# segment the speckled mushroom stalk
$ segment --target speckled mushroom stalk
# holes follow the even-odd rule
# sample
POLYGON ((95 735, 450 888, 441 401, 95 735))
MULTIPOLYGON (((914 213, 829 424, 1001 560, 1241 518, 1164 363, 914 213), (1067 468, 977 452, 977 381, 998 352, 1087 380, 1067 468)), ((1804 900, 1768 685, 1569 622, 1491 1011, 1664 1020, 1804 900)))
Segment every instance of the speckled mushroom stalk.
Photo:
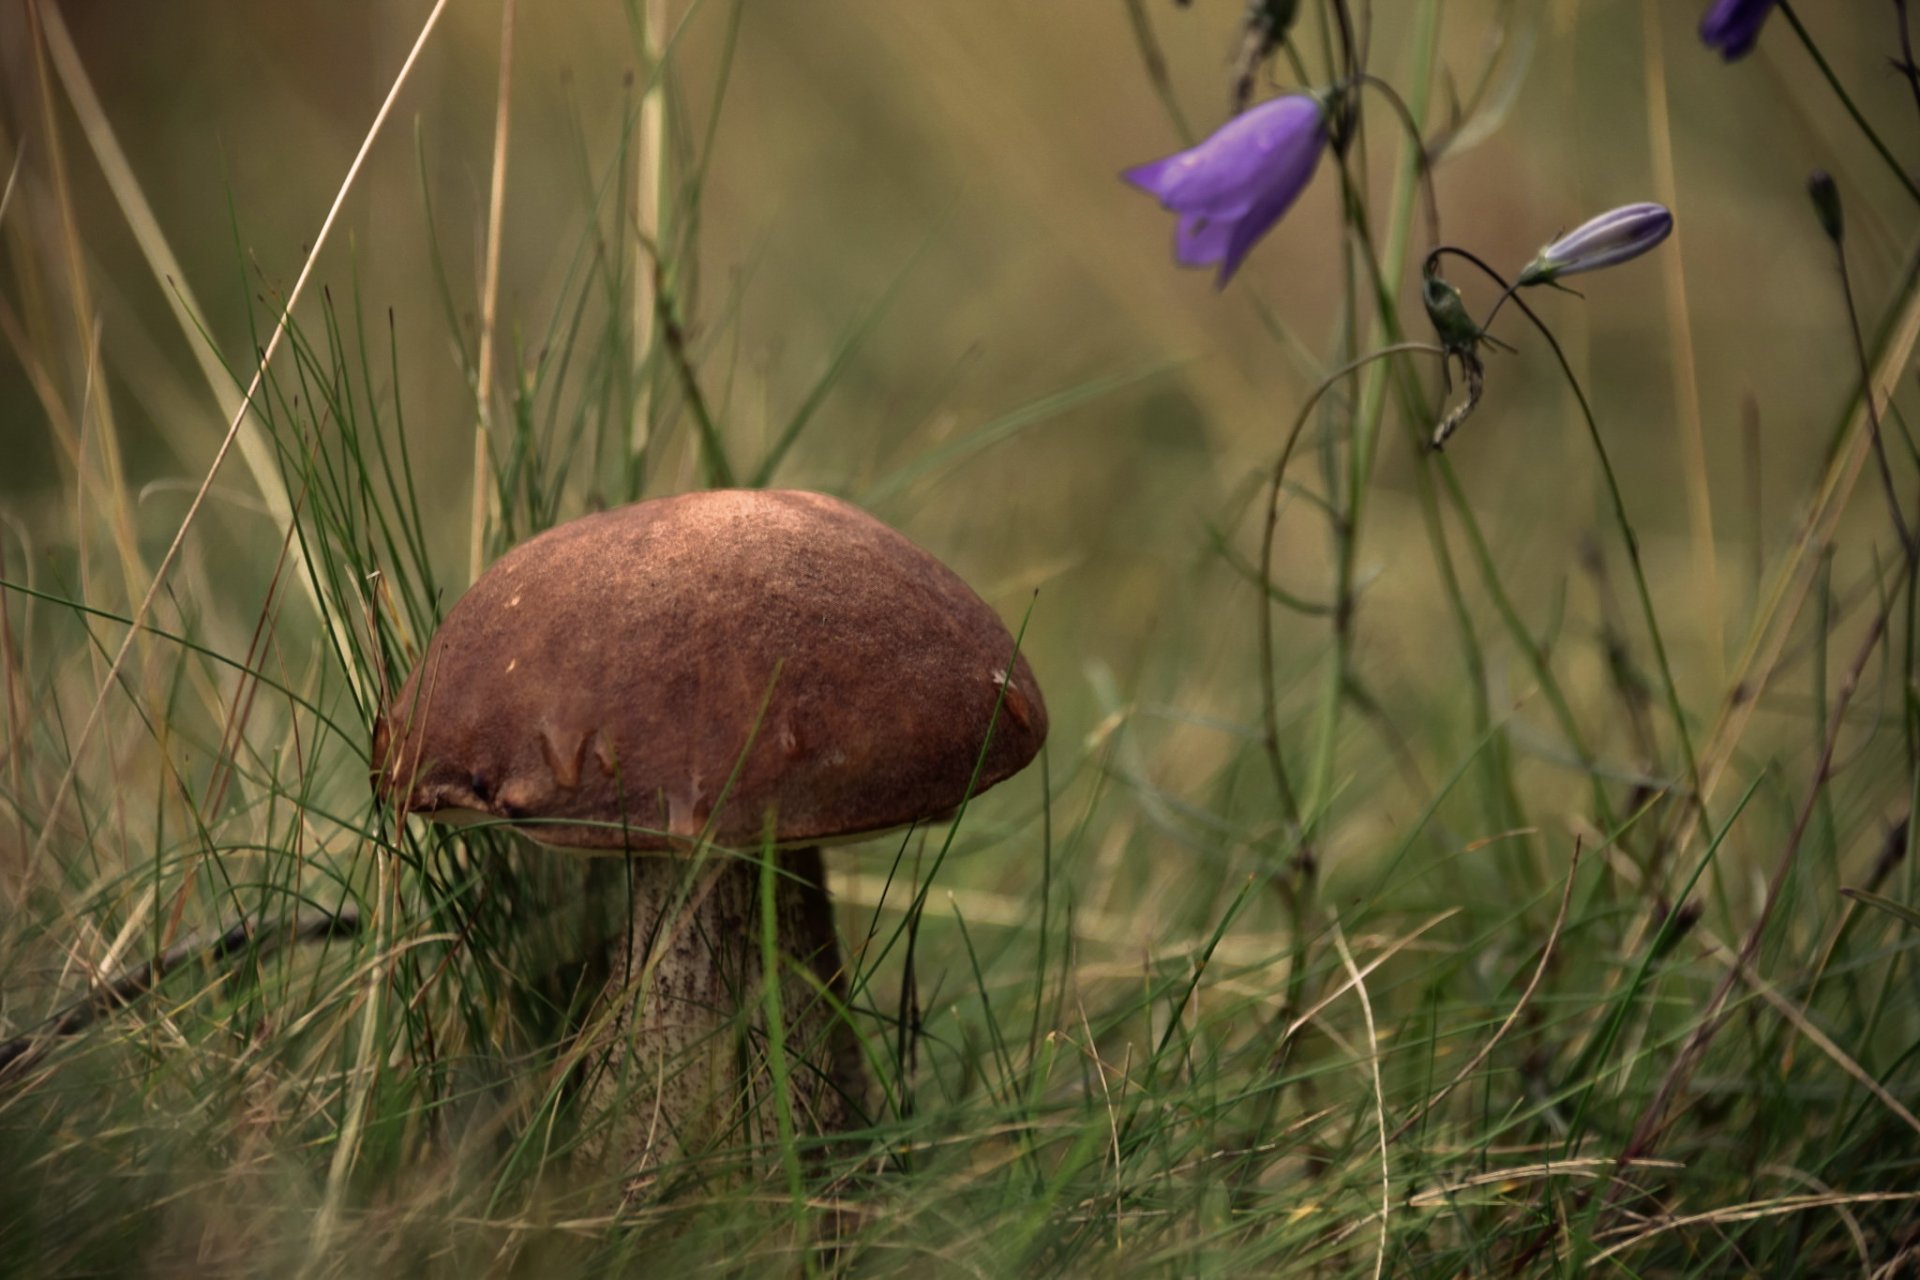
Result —
POLYGON ((453 608, 375 730, 376 786, 402 811, 441 821, 507 820, 544 846, 627 857, 628 925, 613 951, 611 1046, 594 1103, 616 1114, 607 1135, 630 1178, 716 1146, 774 1152, 760 930, 760 851, 770 837, 778 847, 774 907, 790 1100, 799 1135, 829 1135, 862 1118, 867 1095, 857 1035, 845 1017, 847 984, 818 847, 949 815, 967 795, 1011 776, 1037 754, 1048 724, 1039 686, 1000 619, 956 575, 894 531, 838 499, 796 491, 714 491, 636 504, 563 524, 506 554, 453 608))
MULTIPOLYGON (((607 1133, 622 1166, 638 1182, 676 1153, 745 1152, 753 1164, 777 1167, 778 1116, 763 987, 760 867, 752 858, 720 854, 698 864, 663 858, 634 858, 629 927, 614 949, 614 985, 621 993, 608 1029, 618 1050, 604 1062, 591 1094, 594 1109, 630 1118, 607 1133)), ((780 963, 780 1005, 789 1108, 798 1135, 827 1135, 860 1122, 869 1098, 859 1038, 844 1015, 848 985, 818 847, 781 851, 772 897, 780 963)))

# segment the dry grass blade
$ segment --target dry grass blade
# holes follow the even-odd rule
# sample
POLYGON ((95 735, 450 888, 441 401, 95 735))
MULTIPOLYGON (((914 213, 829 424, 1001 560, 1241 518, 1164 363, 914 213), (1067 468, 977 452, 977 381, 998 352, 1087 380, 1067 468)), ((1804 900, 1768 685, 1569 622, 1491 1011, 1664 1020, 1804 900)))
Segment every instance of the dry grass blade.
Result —
POLYGON ((1394 955, 1440 924, 1460 913, 1463 908, 1452 908, 1428 919, 1411 932, 1397 939, 1363 968, 1350 975, 1345 982, 1326 993, 1321 999, 1290 1022, 1282 1038, 1289 1039, 1359 981, 1372 973, 1394 955))
MULTIPOLYGON (((1646 1154, 1664 1126, 1667 1111, 1724 1023, 1726 1006, 1734 983, 1750 968, 1786 889, 1789 876, 1799 859, 1814 812, 1832 775, 1835 753, 1848 709, 1866 667, 1888 628, 1893 602, 1889 601, 1874 617, 1833 696, 1820 754, 1790 833, 1776 861, 1757 915, 1732 963, 1708 999, 1697 1026, 1667 1072, 1658 1090, 1636 1125, 1623 1159, 1646 1154)), ((1854 452, 1864 457, 1864 446, 1854 452)))
MULTIPOLYGON (((1553 1178, 1615 1176, 1618 1160, 1609 1156, 1539 1162, 1535 1164, 1488 1170, 1416 1192, 1407 1201, 1411 1207, 1430 1208, 1446 1205, 1464 1191, 1485 1187, 1501 1188, 1553 1178)), ((1677 1170, 1686 1168, 1682 1162, 1664 1159, 1643 1159, 1628 1162, 1624 1167, 1677 1170)))
MULTIPOLYGON (((137 595, 146 572, 134 526, 111 402, 98 375, 100 321, 81 237, 74 187, 59 134, 59 118, 46 65, 50 52, 41 4, 25 5, 34 63, 34 83, 51 179, 55 243, 34 245, 34 252, 59 257, 65 276, 67 315, 56 321, 49 310, 42 314, 48 346, 56 345, 51 331, 69 324, 74 329, 67 345, 80 354, 81 368, 67 372, 81 381, 78 409, 69 416, 51 412, 49 416, 62 430, 61 446, 68 451, 75 470, 74 528, 83 547, 87 522, 85 504, 90 489, 96 491, 129 599, 137 595), (98 468, 88 465, 90 440, 98 452, 98 468)), ((87 572, 87 558, 83 553, 80 566, 83 583, 87 572)))
MULTIPOLYGON (((635 228, 642 250, 639 260, 644 260, 644 245, 660 243, 666 179, 666 110, 664 73, 655 69, 650 75, 641 101, 636 161, 636 197, 635 228)), ((633 326, 633 365, 643 370, 654 343, 657 300, 652 273, 640 269, 634 273, 633 326)), ((643 30, 644 56, 657 61, 664 55, 667 27, 664 0, 646 0, 643 30)), ((650 382, 643 382, 632 411, 628 445, 634 458, 644 457, 650 436, 651 407, 650 382)))
MULTIPOLYGON (((1143 945, 1148 959, 1155 964, 1190 957, 1209 946, 1206 940, 1183 935, 1162 945, 1151 945, 1156 933, 1174 928, 1145 913, 1119 914, 1084 907, 1074 913, 1072 937, 1076 946, 1091 944, 1124 953, 1132 959, 1122 971, 1134 975, 1143 945)), ((927 915, 964 916, 970 925, 1015 930, 1035 927, 1035 902, 1030 898, 978 889, 956 888, 947 890, 945 910, 935 911, 942 903, 930 898, 926 904, 927 915)), ((911 909, 911 902, 888 897, 888 877, 871 873, 855 872, 832 875, 832 890, 838 903, 901 914, 911 909)), ((1276 935, 1227 934, 1211 945, 1213 959, 1231 966, 1264 967, 1285 950, 1284 939, 1276 935)), ((1366 967, 1368 974, 1384 960, 1415 941, 1458 911, 1449 909, 1393 942, 1389 950, 1366 967)), ((1348 989, 1342 986, 1292 1025, 1289 1035, 1348 989)), ((1082 962, 1082 975, 1111 976, 1108 969, 1094 962, 1082 962)))
POLYGON ((1119 1180, 1123 1163, 1121 1144, 1120 1119, 1108 1081, 1110 1069, 1098 1052, 1098 1038, 1094 1032, 1083 1003, 1076 994, 1076 1008, 1080 1017, 1084 1039, 1080 1047, 1082 1052, 1093 1063, 1100 1088, 1102 1104, 1108 1124, 1111 1161, 1115 1178, 1114 1189, 1116 1197, 1123 1193, 1119 1180))
MULTIPOLYGON (((1713 661, 1714 673, 1722 671, 1723 639, 1717 624, 1723 618, 1707 457, 1684 259, 1680 249, 1684 225, 1675 225, 1670 250, 1659 257, 1673 361, 1674 406, 1680 421, 1681 455, 1696 579, 1704 596, 1702 613, 1716 624, 1703 650, 1713 661)), ((1666 7, 1653 0, 1643 0, 1641 7, 1650 148, 1656 199, 1670 209, 1683 207, 1678 195, 1663 46, 1660 29, 1666 7)))
POLYGON ((1390 1238, 1391 1178, 1378 1038, 1372 1006, 1362 975, 1356 966, 1342 931, 1336 921, 1333 932, 1333 942, 1363 1009, 1368 1039, 1368 1060, 1374 1097, 1376 1122, 1378 1130, 1381 1180, 1380 1241, 1374 1269, 1375 1280, 1382 1276, 1390 1238))
POLYGON ((1566 880, 1557 913, 1531 979, 1512 1009, 1496 1031, 1465 1066, 1452 1079, 1395 1129, 1390 1139, 1397 1139, 1432 1111, 1457 1087, 1472 1076, 1491 1054, 1531 1002, 1543 979, 1565 923, 1576 874, 1582 854, 1582 843, 1576 838, 1567 872, 1566 880))
POLYGON ((1700 761, 1700 794, 1696 802, 1681 806, 1675 837, 1667 846, 1677 850, 1686 846, 1717 786, 1733 763, 1747 728, 1780 661, 1792 629, 1819 575, 1820 549, 1829 545, 1871 448, 1872 435, 1867 396, 1889 403, 1920 341, 1920 287, 1910 291, 1875 370, 1871 386, 1848 421, 1844 445, 1833 455, 1811 508, 1755 617, 1745 649, 1735 665, 1732 681, 1710 733, 1700 761))
POLYGON ((27 873, 32 875, 59 825, 59 815, 71 791, 84 752, 97 728, 108 699, 128 655, 184 546, 186 537, 242 427, 254 396, 260 391, 267 370, 285 338, 292 315, 357 177, 448 2, 436 0, 407 56, 396 75, 338 189, 256 367, 239 409, 234 413, 218 449, 146 591, 130 619, 85 720, 71 744, 67 764, 43 815, 41 831, 27 860, 27 873))
POLYGON ((1782 1197, 1667 1219, 1644 1227, 1637 1223, 1615 1228, 1605 1234, 1627 1236, 1586 1259, 1590 1269, 1663 1234, 1696 1226, 1736 1223, 1819 1209, 1848 1206, 1920 1202, 1920 1192, 1883 1192, 1854 1194, 1814 1194, 1782 1197))
POLYGON ((143 996, 170 973, 200 954, 209 963, 222 962, 251 944, 262 957, 288 943, 348 937, 357 932, 360 918, 350 907, 335 914, 307 914, 293 921, 259 920, 242 921, 211 941, 197 939, 173 945, 150 961, 133 967, 60 1012, 35 1032, 0 1043, 0 1082, 27 1069, 40 1059, 56 1039, 79 1034, 106 1014, 124 1007, 143 996))
MULTIPOLYGON (((40 8, 49 57, 105 180, 223 416, 240 423, 235 442, 277 528, 286 535, 294 519, 289 494, 277 470, 272 449, 243 398, 205 339, 208 329, 203 313, 107 116, 57 6, 40 8)), ((305 574, 301 579, 316 612, 321 614, 317 584, 305 574)))
POLYGON ((485 537, 489 521, 497 516, 497 502, 491 479, 492 400, 497 324, 497 309, 512 86, 512 70, 516 0, 505 0, 502 11, 498 90, 488 211, 488 230, 481 302, 481 326, 474 388, 477 414, 473 448, 473 485, 470 532, 469 580, 477 580, 485 563, 485 537))
POLYGON ((9 170, 4 189, 0 189, 0 223, 4 223, 5 217, 11 205, 24 156, 24 148, 17 150, 9 170))
MULTIPOLYGON (((1861 1263, 1862 1274, 1871 1277, 1873 1270, 1871 1248, 1859 1219, 1848 1205, 1834 1205, 1836 1215, 1846 1229, 1861 1263)), ((1811 1187, 1815 1193, 1825 1195, 1841 1195, 1832 1185, 1802 1170, 1784 1165, 1767 1165, 1762 1172, 1789 1179, 1811 1187)))
POLYGON ((1737 968, 1740 979, 1758 994, 1804 1037, 1815 1046, 1910 1129, 1920 1135, 1920 1119, 1826 1034, 1813 1024, 1804 1012, 1755 971, 1747 959, 1722 946, 1721 950, 1726 959, 1737 968))

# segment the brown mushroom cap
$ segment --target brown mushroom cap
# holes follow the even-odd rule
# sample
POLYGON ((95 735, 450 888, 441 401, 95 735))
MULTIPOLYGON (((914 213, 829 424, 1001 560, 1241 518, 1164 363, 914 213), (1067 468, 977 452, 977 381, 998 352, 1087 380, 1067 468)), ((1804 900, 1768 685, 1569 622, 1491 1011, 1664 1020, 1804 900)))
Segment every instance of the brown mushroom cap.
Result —
POLYGON ((1046 736, 1048 718, 1036 679, 999 618, 953 571, 871 516, 835 498, 801 491, 711 491, 649 501, 577 519, 521 544, 493 565, 455 605, 374 731, 375 789, 403 809, 447 820, 512 819, 539 842, 588 850, 643 851, 677 848, 700 836, 736 849, 760 845, 770 825, 779 844, 846 839, 947 815, 965 799, 991 720, 993 735, 974 790, 984 790, 1026 766, 1046 736))

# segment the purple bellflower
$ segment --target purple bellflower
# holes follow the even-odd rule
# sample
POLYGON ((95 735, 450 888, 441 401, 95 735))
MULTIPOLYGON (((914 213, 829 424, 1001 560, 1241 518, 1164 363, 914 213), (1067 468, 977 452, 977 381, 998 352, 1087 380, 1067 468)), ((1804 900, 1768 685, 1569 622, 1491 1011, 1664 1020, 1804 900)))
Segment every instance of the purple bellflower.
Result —
POLYGON ((1724 60, 1729 62, 1739 59, 1751 50, 1766 19, 1775 6, 1776 0, 1715 0, 1701 21, 1700 34, 1703 43, 1720 52, 1724 60))
POLYGON ((1567 275, 1603 268, 1634 258, 1654 248, 1670 234, 1673 224, 1672 213, 1657 203, 1636 203, 1611 210, 1592 219, 1550 243, 1521 272, 1514 287, 1549 283, 1567 275))
POLYGON ((1326 112, 1319 101, 1308 95, 1291 95, 1269 100, 1235 117, 1195 147, 1125 171, 1122 179, 1156 197, 1165 208, 1179 215, 1175 238, 1176 260, 1186 266, 1219 264, 1218 287, 1225 286, 1253 246, 1289 208, 1311 180, 1327 139, 1326 112))

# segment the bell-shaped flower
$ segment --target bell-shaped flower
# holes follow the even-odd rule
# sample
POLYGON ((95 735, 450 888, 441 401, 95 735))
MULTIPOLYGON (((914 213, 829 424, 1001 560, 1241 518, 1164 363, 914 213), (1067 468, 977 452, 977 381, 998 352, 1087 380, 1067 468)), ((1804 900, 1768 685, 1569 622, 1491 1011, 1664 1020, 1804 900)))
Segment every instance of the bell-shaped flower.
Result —
POLYGON ((1568 275, 1606 267, 1634 258, 1654 248, 1670 234, 1674 220, 1670 211, 1658 203, 1638 203, 1617 208, 1592 219, 1544 247, 1514 282, 1517 287, 1547 283, 1568 275))
POLYGON ((1156 197, 1163 206, 1179 216, 1175 239, 1176 259, 1184 266, 1219 264, 1218 286, 1224 286, 1256 243, 1289 208, 1311 180, 1327 140, 1326 111, 1311 95, 1292 95, 1269 100, 1237 116, 1195 147, 1123 172, 1124 180, 1156 197))
POLYGON ((1731 62, 1742 57, 1751 50, 1766 19, 1775 6, 1776 0, 1716 0, 1703 16, 1700 28, 1701 39, 1706 45, 1719 51, 1725 61, 1731 62))

